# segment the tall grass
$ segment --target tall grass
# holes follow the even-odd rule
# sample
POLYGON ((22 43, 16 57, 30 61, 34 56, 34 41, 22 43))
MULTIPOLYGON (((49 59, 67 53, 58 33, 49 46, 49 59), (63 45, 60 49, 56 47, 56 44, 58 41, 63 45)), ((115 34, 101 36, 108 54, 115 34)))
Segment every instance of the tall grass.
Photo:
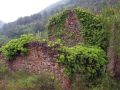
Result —
POLYGON ((40 74, 40 75, 29 74, 29 73, 23 71, 13 72, 9 72, 9 71, 4 65, 0 65, 0 82, 3 82, 1 83, 3 84, 0 83, 0 90, 62 90, 62 89, 59 82, 58 81, 53 75, 45 72, 40 74))

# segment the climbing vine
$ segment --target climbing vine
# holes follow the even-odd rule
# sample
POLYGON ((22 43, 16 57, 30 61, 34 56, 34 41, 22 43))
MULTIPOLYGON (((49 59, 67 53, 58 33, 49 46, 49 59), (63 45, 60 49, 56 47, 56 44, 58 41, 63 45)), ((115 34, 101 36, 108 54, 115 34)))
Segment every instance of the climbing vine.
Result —
POLYGON ((52 42, 46 39, 41 39, 33 36, 33 34, 27 34, 25 35, 21 35, 21 37, 17 39, 13 39, 6 44, 6 45, 1 47, 0 50, 3 54, 7 60, 11 60, 18 54, 23 53, 24 54, 28 52, 28 50, 25 46, 27 43, 32 42, 36 42, 47 43, 48 47, 52 47, 56 45, 61 45, 61 41, 62 40, 58 39, 54 42, 52 42))
MULTIPOLYGON (((82 33, 82 35, 84 39, 84 43, 90 45, 96 45, 102 47, 104 50, 107 46, 108 42, 107 43, 108 39, 107 41, 108 37, 107 39, 107 33, 104 27, 104 22, 102 21, 102 17, 98 16, 96 16, 87 11, 77 8, 73 10, 77 16, 77 18, 79 21, 82 28, 80 28, 80 30, 82 33)), ((49 37, 53 36, 57 38, 61 38, 61 40, 63 36, 61 35, 64 35, 65 32, 64 30, 65 26, 65 21, 68 15, 70 10, 66 10, 62 12, 61 12, 54 16, 50 19, 48 25, 47 24, 49 37)), ((70 36, 69 35, 69 31, 68 34, 65 34, 66 35, 70 36)), ((79 36, 78 38, 80 38, 79 36)))
POLYGON ((32 34, 27 34, 29 35, 23 35, 19 38, 17 39, 13 39, 10 41, 4 46, 0 49, 1 52, 3 53, 7 60, 11 60, 16 54, 21 53, 27 53, 27 50, 24 46, 25 44, 29 42, 34 40, 34 38, 32 34))
POLYGON ((107 60, 105 52, 100 48, 93 46, 95 47, 90 47, 82 45, 77 45, 73 47, 62 47, 59 51, 60 54, 58 58, 58 62, 63 66, 64 66, 66 74, 71 77, 77 73, 80 73, 82 76, 82 74, 86 76, 86 80, 93 82, 91 81, 97 81, 95 80, 100 79, 105 72, 105 65, 107 64, 107 60))
POLYGON ((63 33, 65 19, 67 18, 68 12, 69 11, 63 11, 59 13, 58 13, 51 17, 49 21, 48 22, 47 26, 48 30, 50 30, 52 31, 47 33, 49 33, 49 35, 61 36, 60 35, 64 33, 64 31, 63 33), (57 30, 55 31, 52 30, 52 28, 53 30, 52 26, 53 27, 57 30))
MULTIPOLYGON (((83 74, 86 76, 86 80, 90 81, 94 81, 98 79, 103 75, 105 67, 104 67, 107 63, 107 59, 106 54, 104 51, 106 48, 108 43, 107 42, 107 35, 106 31, 104 27, 104 22, 103 22, 101 17, 100 16, 96 16, 92 14, 89 12, 77 8, 72 11, 76 14, 76 15, 79 22, 81 26, 80 29, 80 31, 82 35, 84 40, 84 44, 82 45, 78 44, 74 46, 70 47, 62 46, 59 49, 58 63, 64 66, 66 74, 71 77, 75 75, 77 73, 83 74)), ((65 41, 62 40, 62 36, 65 35, 69 37, 71 37, 73 36, 68 33, 64 32, 66 18, 68 18, 68 15, 70 10, 66 10, 64 11, 59 13, 52 17, 49 21, 47 27, 49 31, 48 33, 50 38, 50 36, 52 36, 56 37, 56 41, 54 42, 47 40, 39 40, 32 35, 23 35, 19 38, 18 39, 14 39, 10 41, 4 46, 0 49, 0 50, 8 60, 11 60, 16 55, 20 53, 27 53, 27 48, 25 48, 25 44, 30 42, 33 41, 38 41, 42 42, 42 41, 46 42, 48 46, 60 45, 65 41), (65 33, 67 34, 64 34, 65 33)), ((76 37, 79 38, 81 37, 76 37)))
POLYGON ((83 29, 80 30, 82 30, 85 41, 86 44, 95 45, 102 47, 104 49, 106 49, 108 42, 108 35, 107 37, 108 34, 106 30, 105 31, 104 23, 102 19, 102 17, 93 15, 90 13, 80 9, 75 9, 77 15, 79 20, 83 26, 83 29))

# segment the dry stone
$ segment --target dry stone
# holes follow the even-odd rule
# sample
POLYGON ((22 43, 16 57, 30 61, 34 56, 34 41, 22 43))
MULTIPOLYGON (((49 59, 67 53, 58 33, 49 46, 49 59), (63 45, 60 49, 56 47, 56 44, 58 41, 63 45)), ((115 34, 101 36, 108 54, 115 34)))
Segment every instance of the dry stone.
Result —
MULTIPOLYGON (((54 47, 51 47, 51 48, 45 45, 47 44, 44 43, 33 42, 26 45, 26 48, 27 46, 29 52, 27 56, 25 56, 19 55, 14 58, 14 60, 7 62, 8 65, 10 69, 16 71, 20 70, 24 70, 29 72, 31 73, 40 74, 40 73, 45 71, 50 73, 54 73, 52 74, 60 81, 61 85, 62 86, 64 90, 70 90, 70 81, 68 77, 64 75, 64 73, 62 69, 63 68, 60 68, 56 62, 56 60, 54 56, 57 56, 58 52, 56 51, 54 47)), ((0 53, 0 59, 4 59, 2 55, 0 53)))

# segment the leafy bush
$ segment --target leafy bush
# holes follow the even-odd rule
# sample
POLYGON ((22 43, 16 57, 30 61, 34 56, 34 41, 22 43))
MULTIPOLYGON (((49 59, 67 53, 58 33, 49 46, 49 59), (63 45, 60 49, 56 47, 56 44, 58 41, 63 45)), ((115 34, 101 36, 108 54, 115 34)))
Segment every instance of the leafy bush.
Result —
POLYGON ((60 54, 58 58, 58 62, 64 66, 65 70, 66 73, 71 77, 77 73, 81 73, 82 76, 82 73, 85 77, 87 81, 88 80, 90 82, 98 80, 96 79, 100 79, 100 77, 104 74, 105 70, 104 70, 105 68, 103 67, 107 64, 107 60, 105 52, 100 48, 93 46, 95 47, 88 47, 81 45, 77 45, 73 47, 64 47, 59 50, 60 52, 60 54))
POLYGON ((29 42, 34 40, 35 39, 32 34, 27 34, 29 35, 23 35, 19 38, 18 39, 14 39, 10 41, 4 46, 2 46, 1 50, 4 55, 6 58, 7 59, 9 60, 13 58, 16 54, 21 53, 26 53, 27 51, 27 50, 24 46, 25 44, 29 42))
POLYGON ((25 48, 25 44, 29 43, 30 42, 34 42, 47 43, 49 48, 50 47, 57 45, 61 45, 61 39, 58 39, 54 42, 50 41, 46 39, 39 38, 35 37, 31 34, 26 34, 28 35, 21 35, 21 37, 17 39, 13 39, 6 44, 6 45, 1 47, 0 50, 4 55, 5 56, 7 60, 12 60, 12 57, 13 59, 16 55, 21 53, 26 54, 27 52, 27 48, 25 48))

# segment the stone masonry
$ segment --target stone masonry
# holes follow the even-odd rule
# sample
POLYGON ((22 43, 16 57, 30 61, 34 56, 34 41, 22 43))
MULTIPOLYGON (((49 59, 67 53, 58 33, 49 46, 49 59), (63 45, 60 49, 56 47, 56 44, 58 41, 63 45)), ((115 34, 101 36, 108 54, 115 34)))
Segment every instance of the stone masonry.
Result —
MULTIPOLYGON (((70 82, 69 78, 65 75, 63 71, 64 71, 63 69, 59 67, 58 63, 56 62, 56 58, 58 54, 58 53, 55 46, 53 47, 47 47, 49 46, 45 43, 33 42, 26 45, 26 47, 27 47, 29 51, 27 55, 26 56, 24 55, 18 55, 14 58, 15 59, 7 62, 9 68, 14 71, 23 70, 27 71, 31 73, 40 74, 42 72, 48 72, 53 74, 59 81, 64 90, 70 90, 70 82)), ((0 59, 4 59, 3 58, 0 54, 0 59)))

